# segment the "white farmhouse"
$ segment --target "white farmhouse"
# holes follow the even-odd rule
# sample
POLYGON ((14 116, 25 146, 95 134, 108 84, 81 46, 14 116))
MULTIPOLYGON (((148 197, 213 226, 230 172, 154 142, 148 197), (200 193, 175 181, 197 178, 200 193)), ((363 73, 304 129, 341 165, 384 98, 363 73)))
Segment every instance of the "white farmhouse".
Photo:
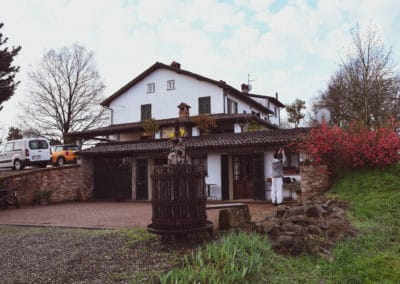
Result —
MULTIPOLYGON (((150 175, 152 165, 165 165, 171 144, 170 140, 175 130, 179 112, 180 120, 185 122, 179 131, 184 137, 183 141, 192 163, 202 164, 207 170, 207 181, 210 198, 226 200, 239 199, 268 199, 268 181, 271 174, 271 160, 274 151, 299 139, 306 133, 307 129, 280 129, 280 109, 284 107, 276 95, 272 97, 250 93, 248 85, 242 84, 240 91, 221 80, 214 80, 183 69, 177 61, 169 65, 157 62, 102 102, 102 105, 111 111, 111 124, 105 127, 72 133, 71 138, 92 139, 108 137, 109 142, 101 143, 83 152, 84 156, 92 162, 94 183, 93 192, 94 198, 143 199, 151 199, 151 179, 150 175), (199 122, 202 118, 207 120, 211 126, 210 131, 206 131, 199 122), (144 123, 150 124, 155 131, 150 134, 144 123)), ((297 176, 299 169, 299 155, 288 147, 285 174, 289 177, 297 176)))

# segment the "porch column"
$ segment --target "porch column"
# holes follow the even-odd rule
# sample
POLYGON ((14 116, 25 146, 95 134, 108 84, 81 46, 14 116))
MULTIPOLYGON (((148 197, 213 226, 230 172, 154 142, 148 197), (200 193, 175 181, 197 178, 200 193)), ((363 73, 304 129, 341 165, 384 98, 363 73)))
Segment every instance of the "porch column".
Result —
POLYGON ((134 200, 136 200, 136 157, 132 156, 131 160, 132 168, 132 195, 131 199, 134 200))

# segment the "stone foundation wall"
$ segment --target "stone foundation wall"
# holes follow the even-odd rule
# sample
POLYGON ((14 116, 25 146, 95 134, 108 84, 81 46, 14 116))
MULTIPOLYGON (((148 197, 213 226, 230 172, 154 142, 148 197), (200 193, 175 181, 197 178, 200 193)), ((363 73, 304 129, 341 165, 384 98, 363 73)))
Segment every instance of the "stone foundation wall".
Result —
POLYGON ((90 198, 93 192, 93 170, 90 171, 90 162, 89 165, 74 165, 41 169, 37 169, 23 172, 13 175, 0 178, 0 185, 8 187, 17 188, 17 196, 21 204, 33 204, 33 195, 36 190, 51 190, 52 193, 50 202, 63 202, 75 200, 84 200, 90 198))
POLYGON ((308 165, 310 166, 303 165, 300 167, 301 183, 300 181, 301 187, 301 195, 303 200, 307 200, 324 192, 329 189, 329 174, 326 166, 316 166, 308 165))

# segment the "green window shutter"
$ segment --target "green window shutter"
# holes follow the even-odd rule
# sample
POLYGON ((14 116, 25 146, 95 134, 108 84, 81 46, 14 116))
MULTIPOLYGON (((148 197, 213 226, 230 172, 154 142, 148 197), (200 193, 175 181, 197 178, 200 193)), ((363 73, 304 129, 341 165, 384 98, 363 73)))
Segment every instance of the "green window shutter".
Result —
POLYGON ((198 99, 199 105, 199 114, 210 114, 211 112, 211 97, 201 97, 198 99))
POLYGON ((149 119, 153 118, 152 117, 151 112, 151 104, 147 104, 145 105, 141 105, 141 120, 143 121, 149 119))

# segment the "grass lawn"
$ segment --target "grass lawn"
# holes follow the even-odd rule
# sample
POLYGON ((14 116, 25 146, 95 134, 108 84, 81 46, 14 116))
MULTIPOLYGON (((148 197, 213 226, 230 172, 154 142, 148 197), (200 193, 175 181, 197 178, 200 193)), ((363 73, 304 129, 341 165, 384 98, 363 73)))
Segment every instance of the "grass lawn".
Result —
POLYGON ((322 259, 307 255, 303 255, 299 257, 285 257, 274 254, 267 240, 261 236, 254 234, 247 235, 243 233, 238 235, 230 234, 213 243, 209 244, 204 248, 185 257, 182 268, 178 268, 161 277, 161 283, 191 283, 195 282, 220 283, 389 283, 400 283, 400 163, 399 165, 383 170, 366 170, 344 173, 329 193, 330 197, 344 199, 351 202, 349 216, 360 232, 357 237, 338 244, 333 251, 335 261, 330 263, 322 259))

